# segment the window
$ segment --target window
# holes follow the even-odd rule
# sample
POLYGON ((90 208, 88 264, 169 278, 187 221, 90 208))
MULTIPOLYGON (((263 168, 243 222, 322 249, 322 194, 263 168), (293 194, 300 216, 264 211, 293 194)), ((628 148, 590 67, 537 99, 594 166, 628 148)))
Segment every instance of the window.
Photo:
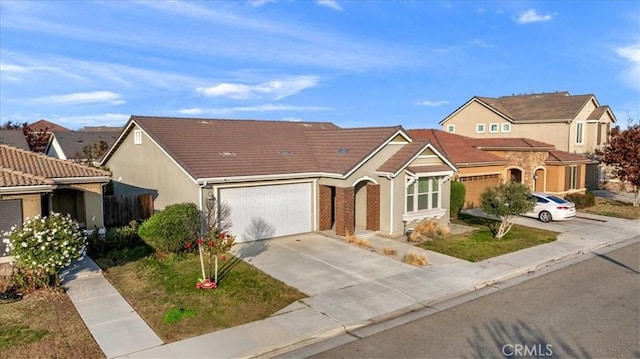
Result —
POLYGON ((581 145, 584 143, 584 122, 579 122, 581 121, 577 122, 576 123, 576 144, 581 145))
POLYGON ((134 144, 138 145, 141 144, 142 144, 142 134, 141 130, 134 130, 134 144))
POLYGON ((567 180, 566 178, 567 186, 567 190, 577 189, 578 177, 578 167, 576 166, 570 166, 568 167, 567 168, 567 180))
POLYGON ((447 132, 454 133, 455 131, 455 125, 448 125, 447 128, 447 132))
POLYGON ((503 123, 502 126, 501 132, 504 133, 509 133, 510 131, 510 123, 503 123))
POLYGON ((497 133, 499 130, 498 124, 496 123, 491 123, 489 128, 489 132, 492 133, 497 133))
POLYGON ((479 123, 477 124, 476 125, 476 133, 484 133, 485 131, 485 124, 483 123, 479 123))
POLYGON ((440 208, 440 201, 441 185, 440 181, 441 177, 420 177, 408 186, 406 190, 407 191, 406 202, 407 205, 406 212, 414 212, 440 208))

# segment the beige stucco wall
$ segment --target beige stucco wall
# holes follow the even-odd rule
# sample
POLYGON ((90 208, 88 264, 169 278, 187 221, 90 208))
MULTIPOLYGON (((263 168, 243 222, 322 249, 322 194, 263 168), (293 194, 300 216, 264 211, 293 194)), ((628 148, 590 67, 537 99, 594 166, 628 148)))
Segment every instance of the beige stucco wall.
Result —
POLYGON ((566 166, 555 166, 551 165, 547 166, 547 172, 546 192, 558 194, 563 195, 568 193, 577 192, 581 192, 585 190, 586 170, 586 164, 579 164, 580 170, 579 169, 580 175, 578 179, 578 185, 576 190, 567 191, 565 188, 566 166))
MULTIPOLYGON (((185 202, 199 203, 199 186, 166 155, 149 137, 142 133, 142 144, 136 146, 133 141, 133 133, 136 128, 132 129, 109 160, 107 164, 112 173, 112 177, 115 182, 137 187, 138 193, 144 192, 148 193, 157 191, 157 196, 154 201, 154 209, 159 210, 170 204, 185 202)), ((136 192, 128 192, 124 186, 116 186, 116 194, 132 194, 136 192)))
POLYGON ((34 194, 24 194, 6 195, 2 195, 1 199, 22 199, 23 222, 28 218, 36 216, 41 214, 41 194, 36 193, 34 194))

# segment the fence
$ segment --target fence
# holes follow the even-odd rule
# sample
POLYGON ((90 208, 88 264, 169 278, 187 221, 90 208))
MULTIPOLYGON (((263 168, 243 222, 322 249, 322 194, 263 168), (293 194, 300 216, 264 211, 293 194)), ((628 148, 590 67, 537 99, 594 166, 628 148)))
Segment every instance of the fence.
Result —
POLYGON ((148 218, 154 213, 153 194, 139 194, 141 195, 119 196, 104 196, 103 202, 104 210, 104 219, 106 227, 115 227, 128 225, 131 220, 143 220, 148 218))

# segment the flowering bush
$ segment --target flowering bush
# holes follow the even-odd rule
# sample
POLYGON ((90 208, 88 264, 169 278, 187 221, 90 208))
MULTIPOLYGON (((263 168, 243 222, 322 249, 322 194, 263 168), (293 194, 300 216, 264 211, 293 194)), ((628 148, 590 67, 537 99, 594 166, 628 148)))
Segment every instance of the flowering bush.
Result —
POLYGON ((21 226, 12 227, 11 231, 4 233, 3 241, 6 245, 6 252, 13 257, 17 266, 31 270, 35 276, 39 278, 45 286, 52 286, 58 283, 58 271, 67 266, 75 259, 82 259, 86 249, 86 238, 76 222, 69 215, 65 216, 53 212, 47 217, 36 216, 28 219, 21 226))
POLYGON ((186 246, 187 250, 198 248, 201 261, 202 278, 199 279, 202 282, 214 280, 213 284, 217 286, 218 268, 217 258, 219 255, 224 262, 226 259, 226 253, 231 249, 235 242, 235 237, 229 233, 223 232, 219 233, 214 230, 208 232, 205 238, 199 238, 194 242, 187 242, 186 246), (204 252, 207 252, 208 274, 206 272, 203 257, 204 252), (214 270, 211 265, 216 265, 214 270))

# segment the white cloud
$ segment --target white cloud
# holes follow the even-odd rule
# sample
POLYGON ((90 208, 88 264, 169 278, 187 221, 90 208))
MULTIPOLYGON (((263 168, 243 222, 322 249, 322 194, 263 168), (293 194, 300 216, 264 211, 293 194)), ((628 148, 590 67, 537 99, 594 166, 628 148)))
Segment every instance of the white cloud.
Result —
POLYGON ((94 126, 98 125, 105 126, 124 126, 130 117, 130 114, 110 113, 103 113, 101 114, 82 115, 72 116, 63 116, 55 115, 47 117, 43 117, 53 122, 72 129, 88 126, 94 126))
POLYGON ((321 6, 327 7, 338 11, 342 11, 343 9, 339 3, 335 0, 317 0, 316 3, 321 6))
POLYGON ((298 76, 288 78, 281 80, 275 80, 254 85, 250 85, 234 83, 223 83, 210 87, 198 87, 195 91, 206 97, 225 97, 240 100, 244 100, 254 98, 268 98, 278 100, 295 94, 305 89, 315 87, 318 83, 320 79, 316 76, 298 76))
POLYGON ((33 102, 47 104, 62 104, 67 105, 71 104, 100 103, 105 102, 113 105, 117 105, 127 103, 122 98, 122 96, 116 93, 108 91, 95 91, 93 92, 84 92, 50 96, 37 98, 33 100, 33 102))
POLYGON ((513 19, 519 24, 524 24, 531 23, 548 21, 552 19, 553 15, 548 14, 544 15, 540 14, 534 9, 530 9, 513 19))
POLYGON ((287 111, 324 111, 331 110, 331 108, 318 106, 300 106, 268 103, 263 105, 220 108, 199 109, 184 109, 177 111, 183 114, 197 114, 220 115, 226 115, 241 112, 264 112, 287 111), (197 113, 191 111, 193 110, 198 110, 197 113))
POLYGON ((623 81, 631 88, 640 91, 640 44, 633 45, 617 48, 616 51, 617 55, 628 61, 627 67, 623 71, 621 75, 623 81))
POLYGON ((204 113, 204 110, 200 108, 190 108, 188 109, 180 109, 178 112, 182 114, 189 115, 196 115, 204 113))
POLYGON ((421 106, 430 107, 434 107, 441 106, 449 104, 449 101, 444 100, 432 101, 427 100, 416 103, 416 105, 421 106))
POLYGON ((248 2, 251 6, 255 7, 259 7, 265 5, 269 3, 274 3, 278 0, 249 0, 248 2))

